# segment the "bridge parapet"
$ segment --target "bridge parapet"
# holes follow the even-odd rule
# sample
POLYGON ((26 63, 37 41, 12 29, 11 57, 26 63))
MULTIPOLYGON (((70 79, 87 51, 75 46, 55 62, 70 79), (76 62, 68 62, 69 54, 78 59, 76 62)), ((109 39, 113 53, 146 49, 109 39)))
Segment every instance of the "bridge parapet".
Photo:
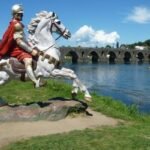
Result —
POLYGON ((140 62, 149 63, 150 61, 150 49, 142 50, 133 49, 111 48, 98 48, 80 47, 62 47, 60 48, 62 55, 62 59, 61 57, 62 62, 64 62, 68 59, 70 58, 72 62, 76 62, 74 63, 81 62, 90 62, 97 63, 95 62, 110 63, 135 63, 140 62))

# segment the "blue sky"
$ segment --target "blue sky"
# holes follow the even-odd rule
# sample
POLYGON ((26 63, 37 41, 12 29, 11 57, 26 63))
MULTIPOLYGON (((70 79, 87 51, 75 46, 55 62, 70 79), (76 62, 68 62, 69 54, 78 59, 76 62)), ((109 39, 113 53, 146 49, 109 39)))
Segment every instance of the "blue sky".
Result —
POLYGON ((58 16, 65 26, 70 30, 72 34, 72 38, 69 40, 62 39, 56 42, 60 45, 68 45, 75 46, 79 45, 84 46, 98 46, 100 47, 108 44, 113 46, 118 40, 120 44, 127 44, 145 40, 150 39, 150 0, 127 0, 123 1, 119 0, 44 0, 40 1, 30 0, 7 0, 3 1, 1 0, 0 9, 0 19, 1 17, 0 26, 0 38, 1 38, 8 24, 11 19, 11 6, 17 3, 22 4, 24 8, 24 15, 23 22, 26 27, 29 22, 33 16, 38 12, 42 10, 50 11, 54 11, 58 16))

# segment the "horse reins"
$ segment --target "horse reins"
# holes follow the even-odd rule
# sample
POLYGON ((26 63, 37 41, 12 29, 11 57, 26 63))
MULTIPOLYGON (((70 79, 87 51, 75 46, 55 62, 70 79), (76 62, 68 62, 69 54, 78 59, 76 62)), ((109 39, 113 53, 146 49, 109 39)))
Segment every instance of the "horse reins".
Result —
MULTIPOLYGON (((55 24, 55 25, 60 32, 61 34, 54 40, 56 41, 61 37, 62 37, 66 30, 66 27, 63 32, 59 29, 57 25, 53 22, 51 23, 54 24, 55 24)), ((43 51, 45 51, 49 49, 55 45, 56 44, 52 44, 52 45, 48 47, 48 48, 43 51)), ((52 29, 51 28, 51 30, 52 30, 52 29)))

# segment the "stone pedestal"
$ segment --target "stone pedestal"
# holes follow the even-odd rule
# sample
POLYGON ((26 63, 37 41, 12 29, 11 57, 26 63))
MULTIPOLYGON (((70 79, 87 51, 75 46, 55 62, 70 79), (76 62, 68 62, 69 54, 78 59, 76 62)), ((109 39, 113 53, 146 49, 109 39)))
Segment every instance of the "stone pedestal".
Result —
POLYGON ((29 103, 21 105, 5 105, 0 107, 0 121, 28 121, 43 120, 47 120, 54 121, 59 120, 64 118, 71 113, 76 113, 85 112, 88 106, 87 105, 87 104, 80 101, 64 99, 62 98, 57 98, 42 102, 37 102, 29 103))

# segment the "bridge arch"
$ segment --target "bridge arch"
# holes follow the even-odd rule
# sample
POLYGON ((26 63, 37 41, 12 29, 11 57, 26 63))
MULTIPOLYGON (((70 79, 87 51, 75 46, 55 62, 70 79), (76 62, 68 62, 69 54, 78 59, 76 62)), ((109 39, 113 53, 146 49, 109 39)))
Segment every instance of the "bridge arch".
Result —
POLYGON ((123 60, 124 58, 124 63, 130 63, 131 61, 131 53, 127 51, 124 53, 124 55, 123 60))
POLYGON ((136 58, 137 56, 138 62, 143 62, 144 58, 144 54, 142 52, 138 52, 136 58))
POLYGON ((88 55, 88 56, 92 62, 93 63, 98 63, 99 57, 97 52, 93 51, 91 51, 88 55))
POLYGON ((108 55, 109 61, 110 64, 114 64, 116 61, 117 56, 116 56, 115 52, 111 51, 109 51, 107 57, 108 55))
POLYGON ((149 53, 148 58, 149 64, 150 62, 150 55, 149 53))
POLYGON ((71 62, 75 64, 76 63, 78 63, 78 59, 79 57, 77 53, 75 51, 71 50, 69 51, 65 54, 65 60, 68 60, 66 61, 71 62))

